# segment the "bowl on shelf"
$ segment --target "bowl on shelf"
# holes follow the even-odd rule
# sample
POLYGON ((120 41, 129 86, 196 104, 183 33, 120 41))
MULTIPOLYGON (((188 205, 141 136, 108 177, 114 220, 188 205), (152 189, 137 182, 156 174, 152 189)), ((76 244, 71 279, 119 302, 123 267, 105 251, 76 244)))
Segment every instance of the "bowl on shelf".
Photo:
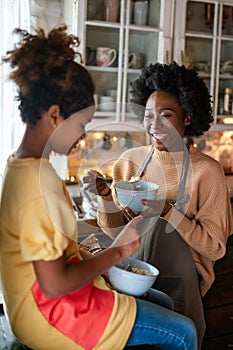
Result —
POLYGON ((231 60, 224 62, 221 68, 222 73, 225 74, 223 73, 228 74, 233 74, 233 61, 231 60))
POLYGON ((159 274, 159 270, 152 265, 146 262, 131 257, 124 260, 109 269, 108 273, 110 282, 114 289, 120 292, 130 295, 136 296, 140 296, 147 292, 151 288, 159 274))
POLYGON ((118 182, 115 186, 115 190, 118 201, 121 206, 126 206, 130 208, 134 213, 139 213, 145 210, 149 208, 141 203, 142 199, 152 200, 156 200, 159 184, 143 181, 132 182, 124 180, 118 182))
POLYGON ((99 99, 99 103, 98 108, 99 111, 107 111, 105 112, 111 111, 115 111, 116 109, 116 104, 115 100, 113 96, 109 96, 101 95, 99 99))

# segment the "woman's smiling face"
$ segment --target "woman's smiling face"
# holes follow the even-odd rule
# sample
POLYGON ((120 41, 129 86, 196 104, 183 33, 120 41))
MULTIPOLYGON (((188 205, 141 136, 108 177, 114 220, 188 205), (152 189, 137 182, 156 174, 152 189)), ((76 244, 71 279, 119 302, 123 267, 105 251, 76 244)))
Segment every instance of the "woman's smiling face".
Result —
POLYGON ((159 92, 155 91, 149 98, 146 105, 144 119, 144 127, 149 135, 152 143, 158 150, 163 151, 177 151, 183 148, 183 139, 186 126, 190 124, 190 119, 189 115, 185 114, 179 102, 176 97, 172 94, 165 92, 159 92))

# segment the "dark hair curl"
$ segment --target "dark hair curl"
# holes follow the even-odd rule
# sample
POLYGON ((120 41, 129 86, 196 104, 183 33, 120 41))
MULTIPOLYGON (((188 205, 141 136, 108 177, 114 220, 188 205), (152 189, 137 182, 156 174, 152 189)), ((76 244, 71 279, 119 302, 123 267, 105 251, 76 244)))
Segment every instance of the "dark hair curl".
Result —
POLYGON ((16 44, 15 48, 7 52, 5 57, 2 57, 2 61, 10 63, 13 69, 10 75, 10 79, 14 81, 18 87, 18 95, 16 99, 20 101, 19 108, 23 122, 32 126, 36 124, 41 117, 42 113, 48 110, 51 105, 59 105, 61 115, 66 119, 73 113, 89 107, 93 102, 94 84, 87 70, 79 63, 74 60, 82 57, 76 50, 80 43, 78 37, 66 33, 67 25, 61 25, 51 30, 47 35, 42 28, 37 29, 35 35, 30 34, 26 31, 18 28, 14 31, 21 36, 20 42, 16 44))
POLYGON ((175 61, 170 64, 163 64, 159 63, 151 64, 143 69, 140 77, 131 83, 131 100, 130 100, 134 113, 143 120, 146 103, 151 94, 156 91, 161 91, 170 93, 174 95, 180 103, 184 113, 189 113, 191 120, 191 124, 186 127, 185 132, 185 136, 201 136, 205 131, 209 130, 210 126, 213 121, 211 99, 207 86, 194 69, 187 68, 183 65, 179 66, 175 61))

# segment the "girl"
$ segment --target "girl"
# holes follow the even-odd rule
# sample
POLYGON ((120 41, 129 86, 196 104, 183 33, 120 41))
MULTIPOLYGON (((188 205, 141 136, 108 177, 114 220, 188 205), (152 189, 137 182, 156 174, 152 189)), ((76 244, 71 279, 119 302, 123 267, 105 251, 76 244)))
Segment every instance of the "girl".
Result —
POLYGON ((66 34, 66 26, 61 26, 52 30, 46 36, 42 29, 37 30, 35 36, 17 29, 22 39, 14 49, 8 52, 3 60, 10 63, 13 69, 10 77, 18 86, 19 109, 23 120, 26 124, 26 130, 20 146, 8 160, 3 187, 1 203, 0 237, 1 279, 6 310, 13 332, 20 341, 35 350, 123 349, 125 345, 151 344, 163 349, 196 349, 196 329, 189 319, 171 311, 172 303, 169 297, 161 293, 151 290, 146 298, 157 301, 166 308, 144 300, 116 292, 107 284, 101 275, 118 262, 132 255, 140 246, 140 238, 136 228, 142 217, 138 216, 125 227, 111 246, 100 253, 85 259, 81 256, 77 242, 78 236, 77 227, 70 200, 64 185, 49 162, 49 156, 52 151, 67 155, 83 135, 87 123, 91 121, 94 111, 94 103, 93 99, 94 87, 89 73, 75 61, 76 56, 75 49, 79 43, 78 37, 66 34))

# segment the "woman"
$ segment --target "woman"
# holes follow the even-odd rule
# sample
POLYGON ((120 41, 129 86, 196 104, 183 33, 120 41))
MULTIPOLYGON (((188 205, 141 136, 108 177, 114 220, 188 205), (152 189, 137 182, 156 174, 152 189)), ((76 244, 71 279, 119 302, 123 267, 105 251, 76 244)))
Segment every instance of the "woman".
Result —
POLYGON ((158 267, 160 271, 160 282, 155 286, 165 291, 174 299, 176 310, 192 318, 197 326, 200 349, 205 327, 201 296, 205 295, 214 281, 213 262, 225 255, 227 238, 232 232, 232 213, 224 173, 219 163, 189 144, 185 145, 184 140, 194 136, 199 136, 209 129, 212 119, 211 101, 209 93, 205 84, 193 69, 188 69, 173 62, 169 65, 157 63, 150 65, 144 69, 138 79, 132 83, 132 109, 143 119, 144 127, 150 138, 151 145, 128 150, 122 154, 113 166, 113 182, 111 190, 107 185, 106 180, 94 171, 90 171, 83 179, 85 188, 98 194, 99 198, 98 223, 111 237, 116 237, 119 231, 126 223, 126 217, 129 221, 136 215, 128 208, 119 208, 114 189, 115 184, 120 180, 129 180, 136 175, 147 155, 149 159, 143 170, 141 180, 159 183, 158 197, 156 201, 143 200, 143 204, 151 207, 141 215, 150 219, 144 220, 139 224, 142 237, 142 244, 136 256, 148 261, 158 267), (168 236, 163 233, 173 233, 168 236))
POLYGON ((94 256, 82 256, 77 243, 78 235, 76 222, 71 203, 64 185, 49 162, 49 156, 52 151, 67 155, 83 135, 87 123, 91 121, 94 111, 94 103, 93 99, 94 87, 89 73, 75 61, 76 55, 75 49, 79 43, 78 37, 66 34, 66 26, 61 26, 50 31, 46 36, 41 28, 33 35, 18 29, 22 39, 15 48, 8 52, 3 61, 10 63, 12 68, 11 79, 18 85, 18 97, 22 120, 26 123, 26 130, 20 146, 8 160, 4 181, 1 202, 0 231, 1 282, 5 303, 5 307, 13 332, 20 341, 35 350, 94 349, 123 349, 125 345, 158 344, 161 349, 196 349, 196 331, 192 321, 172 311, 172 301, 165 294, 150 290, 146 298, 161 305, 113 291, 102 276, 111 266, 133 254, 140 246, 140 238, 137 231, 137 225, 142 219, 141 215, 133 219, 122 231, 109 248, 94 256))

